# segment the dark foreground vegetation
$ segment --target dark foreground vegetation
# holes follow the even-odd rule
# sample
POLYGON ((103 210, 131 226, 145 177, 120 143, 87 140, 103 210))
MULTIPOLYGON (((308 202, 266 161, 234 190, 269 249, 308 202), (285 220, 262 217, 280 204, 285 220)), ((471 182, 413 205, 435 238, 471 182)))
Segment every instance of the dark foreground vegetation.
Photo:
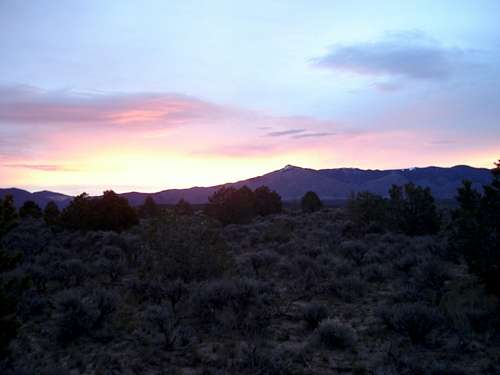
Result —
POLYGON ((459 209, 437 210, 430 190, 411 185, 391 188, 387 199, 367 193, 354 194, 346 208, 324 208, 314 191, 304 195, 300 210, 283 211, 280 196, 268 189, 222 189, 214 194, 203 211, 196 211, 184 200, 171 209, 159 208, 151 198, 136 210, 112 191, 99 198, 80 195, 61 213, 53 203, 42 209, 28 201, 17 213, 10 197, 0 202, 0 374, 431 374, 500 374, 500 165, 495 168, 491 184, 478 193, 466 181, 457 194, 459 209))

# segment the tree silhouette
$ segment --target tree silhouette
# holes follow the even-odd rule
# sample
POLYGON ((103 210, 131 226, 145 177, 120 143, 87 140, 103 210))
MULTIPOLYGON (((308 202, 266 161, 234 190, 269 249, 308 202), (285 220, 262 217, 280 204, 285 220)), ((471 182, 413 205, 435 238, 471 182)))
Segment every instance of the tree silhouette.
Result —
POLYGON ((29 217, 34 218, 41 218, 42 216, 42 211, 40 207, 34 201, 30 200, 24 202, 24 203, 19 210, 19 215, 21 218, 25 218, 29 217))
POLYGON ((408 183, 402 187, 393 185, 389 191, 389 195, 390 221, 393 229, 398 230, 408 235, 416 235, 435 234, 439 230, 440 224, 440 219, 436 209, 435 202, 430 189, 418 186, 412 183, 408 183))
POLYGON ((139 210, 139 216, 143 218, 150 218, 158 216, 160 212, 160 209, 154 200, 152 196, 147 196, 143 204, 139 207, 138 212, 139 210))
POLYGON ((47 225, 56 225, 59 221, 60 215, 60 211, 58 207, 55 202, 51 201, 49 201, 46 206, 44 210, 43 215, 44 220, 47 225))
POLYGON ((282 203, 280 195, 276 192, 271 190, 266 186, 262 186, 254 190, 255 198, 255 211, 257 215, 266 216, 271 214, 280 213, 282 210, 282 203))
POLYGON ((305 212, 309 213, 317 211, 322 208, 323 205, 320 199, 316 193, 312 191, 309 191, 302 197, 301 202, 301 207, 303 212, 305 212))
POLYGON ((174 207, 174 213, 177 215, 185 215, 189 216, 194 214, 194 211, 192 207, 189 202, 185 201, 184 199, 180 199, 174 207))
POLYGON ((209 201, 205 208, 204 212, 208 215, 218 220, 225 225, 233 223, 248 223, 254 216, 259 215, 263 216, 281 212, 281 197, 274 191, 265 186, 260 187, 253 191, 246 186, 242 186, 241 188, 237 189, 233 187, 223 187, 217 190, 213 195, 209 197, 209 201))
POLYGON ((11 229, 16 225, 18 217, 14 203, 12 195, 6 195, 0 202, 0 238, 11 229))
POLYGON ((450 247, 459 254, 463 254, 471 270, 481 278, 490 291, 500 296, 500 161, 495 163, 495 167, 492 171, 492 181, 490 185, 483 186, 483 194, 475 191, 469 181, 464 181, 463 185, 458 191, 457 199, 460 206, 453 214, 453 226, 450 241, 450 247))
POLYGON ((138 219, 136 211, 130 206, 127 200, 110 190, 104 191, 102 197, 91 198, 85 193, 75 197, 69 205, 63 211, 61 215, 62 224, 66 227, 71 229, 90 230, 106 230, 121 231, 129 228, 138 223, 138 219))

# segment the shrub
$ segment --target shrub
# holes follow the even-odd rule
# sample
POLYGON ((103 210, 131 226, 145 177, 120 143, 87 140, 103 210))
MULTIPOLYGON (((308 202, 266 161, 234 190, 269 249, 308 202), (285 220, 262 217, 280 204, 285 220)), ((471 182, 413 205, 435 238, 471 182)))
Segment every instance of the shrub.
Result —
POLYGON ((143 229, 144 249, 144 254, 142 258, 142 272, 160 277, 164 277, 171 280, 180 279, 186 282, 204 280, 220 276, 232 266, 232 259, 228 252, 227 245, 221 237, 217 226, 205 217, 193 216, 162 215, 163 216, 146 225, 143 229))
POLYGON ((327 318, 328 314, 326 307, 323 305, 315 303, 310 303, 305 306, 303 313, 303 318, 306 323, 308 328, 312 330, 316 329, 321 322, 322 321, 327 318))
POLYGON ((310 213, 317 211, 322 208, 323 205, 320 199, 316 193, 312 191, 309 191, 302 197, 301 202, 301 207, 303 212, 310 213))
POLYGON ((341 323, 333 319, 327 319, 322 321, 319 325, 317 329, 318 338, 320 343, 329 349, 343 349, 352 348, 356 341, 356 334, 354 330, 349 326, 341 323))
POLYGON ((89 301, 84 299, 81 293, 75 290, 66 290, 57 297, 56 335, 58 340, 61 344, 67 344, 89 333, 95 322, 97 313, 89 303, 89 301))
POLYGON ((428 307, 420 303, 401 303, 390 308, 381 310, 380 314, 384 322, 393 330, 409 338, 413 344, 424 343, 432 330, 439 326, 442 322, 442 316, 436 309, 428 307))
POLYGON ((173 313, 166 305, 149 305, 144 314, 145 323, 144 329, 151 334, 159 334, 162 336, 163 346, 165 350, 172 350, 177 339, 179 324, 173 313))

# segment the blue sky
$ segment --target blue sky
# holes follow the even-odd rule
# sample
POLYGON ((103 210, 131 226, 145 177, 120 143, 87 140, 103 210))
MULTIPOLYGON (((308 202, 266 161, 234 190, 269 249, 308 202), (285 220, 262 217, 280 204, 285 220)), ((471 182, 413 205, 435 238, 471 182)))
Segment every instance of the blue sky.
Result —
POLYGON ((123 1, 1 1, 0 6, 0 176, 3 185, 18 185, 32 189, 55 188, 73 192, 83 188, 92 191, 111 185, 117 190, 139 189, 150 190, 167 187, 213 184, 254 175, 291 163, 317 168, 347 166, 370 168, 395 168, 413 166, 466 164, 489 166, 499 155, 500 81, 500 2, 496 1, 123 1), (165 178, 158 177, 157 168, 164 170, 165 178))

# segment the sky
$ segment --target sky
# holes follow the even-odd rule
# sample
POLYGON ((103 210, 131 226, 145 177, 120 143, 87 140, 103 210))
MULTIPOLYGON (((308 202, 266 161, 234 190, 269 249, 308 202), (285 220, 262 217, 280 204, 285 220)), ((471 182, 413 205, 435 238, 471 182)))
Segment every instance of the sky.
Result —
POLYGON ((264 0, 242 1, 64 0, 30 1, 0 0, 0 187, 18 187, 33 191, 48 189, 70 194, 85 192, 95 194, 110 188, 118 192, 135 191, 152 192, 170 188, 213 185, 253 177, 291 164, 315 169, 345 167, 383 169, 466 164, 490 168, 500 156, 500 2, 496 0, 458 1, 378 1, 264 0))

